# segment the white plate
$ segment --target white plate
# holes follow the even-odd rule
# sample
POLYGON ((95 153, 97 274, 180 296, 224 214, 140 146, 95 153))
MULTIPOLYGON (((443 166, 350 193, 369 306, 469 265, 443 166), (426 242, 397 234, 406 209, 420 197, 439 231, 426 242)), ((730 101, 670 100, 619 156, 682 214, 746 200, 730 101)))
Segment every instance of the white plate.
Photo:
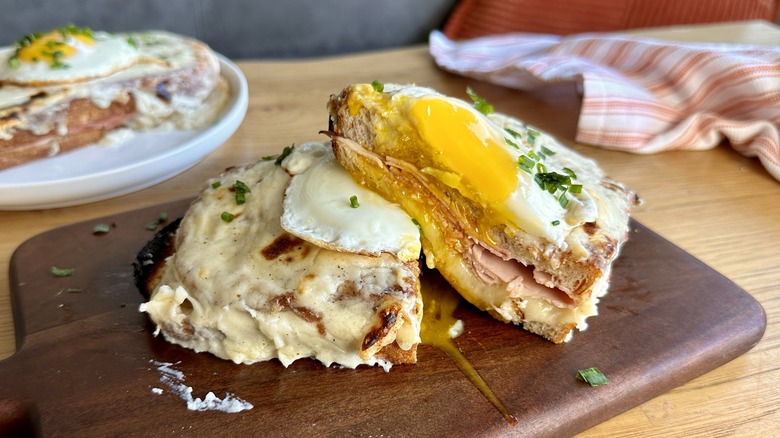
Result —
POLYGON ((248 106, 248 89, 246 79, 240 69, 227 58, 219 56, 222 74, 231 86, 231 95, 222 116, 215 124, 203 129, 191 131, 152 131, 133 134, 129 139, 118 144, 88 146, 50 158, 43 159, 0 171, 0 210, 30 210, 71 206, 107 199, 140 190, 168 179, 190 168, 219 146, 231 136, 242 122, 248 106))

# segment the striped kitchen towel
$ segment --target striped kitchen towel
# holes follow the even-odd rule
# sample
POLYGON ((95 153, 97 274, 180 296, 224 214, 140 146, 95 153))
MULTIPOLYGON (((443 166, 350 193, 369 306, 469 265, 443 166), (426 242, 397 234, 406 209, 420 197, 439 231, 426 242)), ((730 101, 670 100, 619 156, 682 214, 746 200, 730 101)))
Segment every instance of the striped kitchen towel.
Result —
POLYGON ((677 149, 697 150, 713 148, 726 139, 734 149, 744 155, 758 158, 771 175, 780 181, 780 47, 705 43, 680 43, 648 39, 616 34, 582 34, 567 36, 521 33, 506 34, 459 41, 451 40, 437 30, 430 34, 430 51, 436 63, 444 70, 518 89, 529 90, 551 82, 576 81, 581 83, 583 95, 576 140, 583 143, 637 153, 649 153, 677 149))

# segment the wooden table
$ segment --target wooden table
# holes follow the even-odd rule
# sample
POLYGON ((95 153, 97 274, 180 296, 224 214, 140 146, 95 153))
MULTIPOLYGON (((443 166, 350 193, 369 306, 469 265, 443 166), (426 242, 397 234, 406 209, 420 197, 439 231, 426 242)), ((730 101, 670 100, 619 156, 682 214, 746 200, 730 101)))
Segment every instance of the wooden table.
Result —
MULTIPOLYGON (((726 146, 703 152, 669 152, 644 157, 577 144, 574 140, 579 104, 573 85, 562 85, 532 93, 517 92, 451 75, 436 68, 425 46, 315 60, 289 61, 239 61, 250 85, 249 107, 244 123, 228 142, 187 172, 145 190, 106 201, 61 209, 0 213, 0 359, 15 353, 7 268, 13 251, 25 240, 41 232, 71 223, 148 206, 195 195, 205 180, 229 166, 255 161, 261 156, 279 152, 286 145, 325 138, 317 132, 327 127, 325 104, 328 96, 350 83, 377 80, 431 86, 447 94, 462 96, 468 84, 500 111, 515 115, 548 131, 577 150, 598 160, 611 176, 632 186, 646 202, 633 213, 635 218, 718 271, 752 294, 765 308, 769 322, 763 340, 748 353, 715 370, 585 432, 581 436, 671 436, 712 435, 775 436, 780 425, 780 223, 780 186, 755 159, 742 157, 726 146)), ((732 41, 780 45, 780 28, 764 22, 651 30, 640 33, 662 38, 708 41, 732 41)))

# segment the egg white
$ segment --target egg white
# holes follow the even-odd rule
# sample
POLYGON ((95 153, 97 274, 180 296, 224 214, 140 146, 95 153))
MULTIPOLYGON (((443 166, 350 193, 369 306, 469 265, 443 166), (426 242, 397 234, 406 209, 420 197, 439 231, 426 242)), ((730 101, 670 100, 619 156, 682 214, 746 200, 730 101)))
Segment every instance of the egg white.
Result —
POLYGON ((319 246, 338 251, 370 255, 385 253, 395 254, 402 262, 418 259, 421 249, 419 230, 410 217, 397 205, 391 203, 373 192, 358 185, 337 162, 330 148, 323 143, 308 143, 299 146, 285 162, 288 171, 294 174, 285 196, 281 225, 287 232, 319 246), (354 196, 359 206, 354 207, 349 199, 354 196))
POLYGON ((66 43, 75 48, 75 53, 62 61, 68 66, 64 68, 52 68, 49 62, 43 61, 34 62, 20 61, 16 67, 12 67, 9 62, 15 51, 14 47, 3 48, 0 52, 0 81, 21 85, 76 83, 107 76, 124 69, 139 62, 143 57, 137 48, 130 44, 125 36, 113 35, 103 32, 94 32, 94 44, 88 44, 76 38, 69 38, 66 43))

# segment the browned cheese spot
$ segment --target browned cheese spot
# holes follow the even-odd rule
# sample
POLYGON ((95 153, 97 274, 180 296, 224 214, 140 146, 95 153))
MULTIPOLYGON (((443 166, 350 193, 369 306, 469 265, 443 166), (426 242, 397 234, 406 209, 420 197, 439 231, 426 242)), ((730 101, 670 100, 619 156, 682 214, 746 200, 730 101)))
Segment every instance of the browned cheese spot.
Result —
POLYGON ((374 326, 366 335, 363 340, 361 350, 367 350, 379 341, 387 336, 396 323, 400 309, 397 304, 394 304, 381 309, 378 315, 379 319, 379 323, 378 326, 374 326))
POLYGON ((272 260, 277 258, 294 250, 304 242, 303 240, 287 233, 284 233, 278 237, 266 247, 261 250, 261 253, 266 260, 272 260))
POLYGON ((316 324, 318 331, 321 335, 325 335, 326 330, 324 325, 322 322, 322 316, 316 312, 304 306, 297 306, 294 304, 295 296, 294 292, 287 292, 271 300, 270 304, 272 308, 282 310, 290 311, 300 318, 307 322, 316 324))
POLYGON ((589 235, 593 235, 598 231, 599 227, 597 223, 593 222, 584 222, 583 227, 584 231, 589 235))
POLYGON ((346 280, 337 286, 337 294, 338 294, 335 298, 336 301, 340 301, 344 299, 353 298, 359 296, 359 290, 357 285, 354 281, 350 280, 346 280))

